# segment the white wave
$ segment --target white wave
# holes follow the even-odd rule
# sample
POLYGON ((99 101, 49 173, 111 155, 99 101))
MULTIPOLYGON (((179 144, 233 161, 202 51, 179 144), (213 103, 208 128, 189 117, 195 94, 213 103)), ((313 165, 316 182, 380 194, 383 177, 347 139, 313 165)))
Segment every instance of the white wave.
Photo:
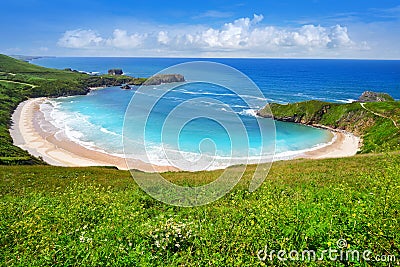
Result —
POLYGON ((257 112, 258 110, 256 109, 245 109, 241 111, 237 114, 245 116, 254 117, 258 118, 259 116, 258 117, 257 112))
POLYGON ((358 100, 354 99, 348 99, 344 100, 338 99, 340 100, 336 100, 337 102, 348 103, 352 103, 358 100))
POLYGON ((40 105, 40 111, 42 112, 47 123, 49 123, 56 128, 54 135, 56 139, 61 140, 67 139, 80 145, 88 149, 99 151, 105 153, 109 153, 109 152, 99 148, 96 142, 87 140, 84 132, 94 132, 98 133, 99 131, 105 134, 120 137, 122 140, 122 135, 112 131, 100 125, 93 124, 90 120, 90 117, 77 112, 73 112, 63 111, 61 108, 61 103, 51 100, 49 100, 40 105))
POLYGON ((100 126, 100 130, 101 132, 116 136, 122 137, 122 135, 115 132, 109 130, 105 128, 100 126))
MULTIPOLYGON (((334 137, 328 142, 324 142, 307 149, 278 152, 273 155, 269 154, 263 155, 230 156, 213 155, 201 155, 200 153, 188 152, 184 152, 167 148, 161 145, 155 146, 150 146, 147 151, 150 160, 140 159, 152 164, 167 166, 174 166, 183 170, 192 171, 210 170, 221 169, 234 165, 241 164, 255 164, 271 162, 279 160, 288 160, 303 155, 307 152, 314 151, 330 145, 336 141, 337 137, 335 134, 334 137), (174 155, 178 154, 182 156, 183 160, 174 163, 174 155), (202 164, 197 164, 197 163, 201 157, 203 160, 202 164), (203 163, 205 159, 207 164, 203 163), (203 165, 207 165, 206 169, 203 165)), ((259 152, 259 149, 255 150, 259 152)))
POLYGON ((191 91, 184 89, 177 89, 179 90, 175 90, 175 91, 186 94, 195 95, 205 95, 222 96, 236 96, 236 94, 232 93, 219 93, 203 91, 191 91))

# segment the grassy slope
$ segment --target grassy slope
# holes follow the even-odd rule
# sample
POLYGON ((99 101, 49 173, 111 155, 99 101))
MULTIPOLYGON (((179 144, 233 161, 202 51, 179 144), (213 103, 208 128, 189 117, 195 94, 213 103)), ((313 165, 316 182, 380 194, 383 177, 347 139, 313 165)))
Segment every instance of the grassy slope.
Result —
MULTIPOLYGON (((288 104, 289 105, 271 104, 270 108, 273 114, 274 118, 278 120, 289 121, 306 124, 319 124, 338 129, 343 129, 356 134, 363 138, 363 144, 361 153, 399 150, 400 144, 400 131, 395 126, 390 118, 391 118, 398 121, 400 114, 400 102, 365 103, 365 107, 375 112, 383 115, 389 118, 382 118, 363 108, 360 103, 340 104, 312 100, 304 102, 288 104)), ((259 111, 259 115, 268 117, 270 115, 267 109, 259 111)))
POLYGON ((10 125, 10 120, 11 114, 18 104, 29 97, 44 96, 57 96, 77 94, 85 94, 87 91, 87 87, 84 81, 87 75, 58 70, 49 69, 37 66, 2 55, 0 55, 0 97, 1 101, 0 106, 1 117, 0 122, 0 164, 27 164, 40 163, 40 161, 31 156, 25 151, 12 145, 12 140, 9 134, 8 129, 10 125))
MULTIPOLYGON (((141 266, 145 265, 160 266, 206 266, 258 266, 257 251, 266 247, 276 250, 283 249, 312 249, 320 252, 329 248, 336 249, 336 241, 341 238, 347 239, 351 249, 365 250, 370 249, 375 255, 394 254, 400 260, 400 211, 400 154, 374 155, 369 154, 345 159, 313 160, 300 160, 275 163, 265 183, 255 193, 249 193, 247 189, 249 178, 254 167, 250 165, 240 184, 223 198, 210 205, 194 208, 181 208, 168 206, 151 198, 136 185, 128 172, 102 168, 66 168, 43 166, 0 167, 0 265, 40 266, 57 264, 80 266, 141 266), (179 230, 183 237, 178 236, 179 230)), ((216 179, 218 172, 167 173, 166 178, 178 184, 189 184, 194 185, 216 179)), ((325 261, 323 265, 346 266, 342 263, 325 261)), ((285 262, 290 266, 299 266, 301 262, 285 262)), ((306 265, 318 266, 322 263, 311 262, 306 265)), ((284 265, 275 259, 274 265, 284 265)))
POLYGON ((38 66, 0 54, 0 147, 0 164, 31 164, 44 163, 37 159, 29 155, 26 151, 14 146, 8 130, 11 122, 10 120, 12 112, 17 106, 21 102, 29 97, 37 97, 41 96, 52 97, 82 94, 86 94, 90 87, 114 85, 119 85, 126 82, 135 83, 143 82, 145 79, 126 77, 128 76, 114 76, 106 75, 99 77, 95 77, 80 73, 70 71, 51 69, 38 66))

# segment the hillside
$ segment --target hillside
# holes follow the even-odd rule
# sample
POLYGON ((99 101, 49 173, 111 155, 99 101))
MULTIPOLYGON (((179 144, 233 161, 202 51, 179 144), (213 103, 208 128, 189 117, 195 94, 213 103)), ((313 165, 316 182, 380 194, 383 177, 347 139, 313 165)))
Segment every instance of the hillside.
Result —
POLYGON ((321 101, 314 100, 296 103, 292 103, 285 105, 273 103, 269 105, 272 115, 267 108, 258 111, 258 115, 264 117, 272 117, 279 121, 291 122, 317 126, 321 125, 336 129, 345 130, 363 138, 363 144, 361 148, 361 153, 391 151, 400 149, 400 130, 397 123, 400 118, 400 101, 376 102, 362 103, 356 102, 347 104, 323 102, 321 101))
POLYGON ((138 85, 142 84, 147 80, 143 78, 134 78, 127 76, 113 76, 109 75, 93 76, 72 71, 51 69, 38 66, 0 54, 0 134, 0 164, 45 164, 40 160, 33 157, 23 150, 13 145, 13 141, 9 134, 8 129, 11 123, 11 114, 18 104, 30 97, 55 97, 85 94, 89 92, 89 87, 110 86, 117 86, 126 83, 138 85))

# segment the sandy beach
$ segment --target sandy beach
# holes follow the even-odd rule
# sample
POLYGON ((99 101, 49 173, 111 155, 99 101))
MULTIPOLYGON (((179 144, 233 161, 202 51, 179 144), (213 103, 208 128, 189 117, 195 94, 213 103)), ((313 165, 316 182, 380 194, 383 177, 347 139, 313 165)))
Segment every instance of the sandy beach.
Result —
MULTIPOLYGON (((40 104, 44 102, 47 98, 34 98, 19 104, 12 117, 13 124, 10 131, 14 144, 26 150, 33 155, 38 157, 42 157, 44 161, 52 165, 61 166, 79 167, 88 166, 115 166, 119 169, 124 170, 128 170, 126 160, 123 158, 88 149, 66 138, 55 138, 55 131, 45 131, 40 127, 40 123, 44 121, 44 116, 40 109, 40 104)), ((296 158, 305 158, 316 159, 346 157, 355 155, 359 149, 360 143, 360 138, 346 132, 330 129, 335 137, 331 143, 323 147, 306 152, 295 157, 296 158)), ((137 160, 130 160, 129 165, 141 171, 152 172, 178 171, 177 168, 169 166, 159 166, 153 165, 137 160)))
MULTIPOLYGON (((123 158, 92 150, 86 148, 65 138, 59 140, 55 137, 55 133, 43 131, 39 125, 39 122, 44 120, 43 114, 40 110, 40 104, 44 102, 47 98, 34 98, 21 103, 14 112, 12 116, 12 125, 10 132, 15 144, 35 156, 40 157, 49 164, 57 166, 79 167, 88 166, 115 166, 119 169, 124 170, 128 169, 126 160, 123 158)), ((149 172, 158 171, 156 172, 177 171, 177 168, 169 166, 159 166, 153 165, 137 160, 130 160, 129 165, 139 170, 149 172)))
POLYGON ((352 134, 348 132, 332 129, 325 127, 320 128, 325 128, 329 130, 334 134, 334 138, 332 143, 320 148, 306 152, 303 154, 296 157, 297 158, 323 159, 326 158, 337 158, 354 156, 357 152, 359 150, 360 146, 361 139, 352 134))

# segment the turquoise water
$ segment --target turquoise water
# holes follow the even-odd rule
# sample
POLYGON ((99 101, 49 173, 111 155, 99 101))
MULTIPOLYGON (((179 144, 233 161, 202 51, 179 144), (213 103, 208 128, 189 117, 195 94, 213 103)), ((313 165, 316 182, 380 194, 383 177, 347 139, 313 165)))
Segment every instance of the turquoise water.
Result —
POLYGON ((163 85, 146 88, 140 99, 141 105, 131 106, 126 114, 127 106, 137 90, 121 90, 118 86, 93 91, 87 95, 53 99, 41 105, 41 109, 46 115, 47 119, 70 139, 86 147, 119 156, 126 156, 159 165, 171 165, 188 170, 214 169, 240 163, 256 163, 260 160, 271 161, 276 151, 276 159, 289 158, 311 148, 314 148, 330 141, 333 135, 323 130, 290 123, 273 122, 273 120, 255 117, 255 110, 265 104, 265 99, 253 99, 254 106, 250 109, 243 101, 219 86, 207 84, 180 85, 160 99, 149 114, 144 135, 142 127, 137 127, 148 112, 142 107, 147 107, 153 102, 154 92, 166 90, 163 85), (133 141, 127 151, 123 149, 123 135, 128 139, 133 141), (146 142, 145 152, 139 146, 146 142), (180 111, 170 114, 179 105, 180 111), (128 122, 123 123, 126 115, 128 122), (260 130, 265 135, 263 139, 260 130))
MULTIPOLYGON (((289 158, 332 141, 332 136, 328 131, 290 123, 283 123, 256 117, 254 112, 269 102, 278 102, 283 103, 314 99, 318 99, 337 102, 348 102, 358 97, 364 90, 385 91, 391 93, 396 99, 400 98, 400 61, 301 60, 219 59, 218 61, 235 67, 250 77, 260 87, 260 93, 256 91, 250 83, 223 72, 207 68, 178 69, 169 73, 181 73, 185 75, 186 80, 194 83, 152 86, 140 89, 122 90, 118 87, 114 87, 93 91, 89 95, 52 99, 40 107, 48 120, 70 139, 89 148, 120 156, 126 156, 159 165, 172 165, 188 170, 214 169, 228 166, 232 164, 273 160, 274 154, 276 159, 289 158), (203 80, 211 80, 215 83, 195 82, 200 75, 203 80)), ((121 67, 129 74, 135 76, 150 76, 164 68, 174 64, 190 61, 190 59, 86 58, 47 58, 36 60, 32 63, 50 67, 65 68, 70 67, 79 70, 104 73, 108 68, 121 67)))

